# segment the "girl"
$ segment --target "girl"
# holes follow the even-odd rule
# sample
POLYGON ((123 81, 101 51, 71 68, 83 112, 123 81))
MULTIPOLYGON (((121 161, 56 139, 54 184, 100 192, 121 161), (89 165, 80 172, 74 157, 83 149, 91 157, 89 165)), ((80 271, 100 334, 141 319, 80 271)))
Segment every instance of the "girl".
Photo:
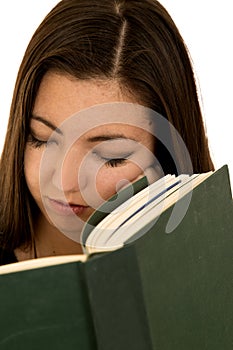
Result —
POLYGON ((154 154, 164 173, 191 172, 184 168, 176 142, 172 136, 166 140, 166 145, 150 131, 151 119, 143 115, 133 123, 131 112, 124 117, 116 120, 111 116, 112 107, 116 105, 123 111, 125 106, 142 106, 162 115, 180 134, 188 150, 194 172, 198 173, 213 170, 201 114, 194 77, 186 47, 178 30, 166 10, 155 0, 79 0, 61 0, 46 17, 36 31, 29 44, 20 67, 13 96, 8 128, 0 165, 0 190, 1 194, 0 215, 0 264, 44 256, 81 253, 79 241, 71 239, 63 231, 63 224, 73 220, 74 215, 84 221, 89 217, 98 201, 91 204, 92 189, 105 200, 116 192, 121 180, 132 182, 138 179, 146 168, 151 169, 150 161, 142 166, 140 162, 149 154, 154 154), (47 171, 46 165, 50 165, 54 147, 56 155, 62 151, 65 156, 47 171), (70 141, 67 131, 80 133, 67 149, 62 146, 70 141), (108 111, 102 121, 98 108, 102 104, 108 111), (84 172, 79 176, 83 158, 87 164, 84 172), (92 163, 96 165, 94 178, 90 178, 92 163), (44 151, 51 149, 47 163, 44 151), (168 150, 170 146, 174 151, 175 159, 168 150), (50 211, 58 221, 51 219, 50 211), (72 119, 71 123, 66 127, 66 122, 72 119), (91 121, 92 125, 82 125, 91 121), (78 116, 74 120, 69 116, 78 116), (63 169, 57 172, 59 165, 63 169))

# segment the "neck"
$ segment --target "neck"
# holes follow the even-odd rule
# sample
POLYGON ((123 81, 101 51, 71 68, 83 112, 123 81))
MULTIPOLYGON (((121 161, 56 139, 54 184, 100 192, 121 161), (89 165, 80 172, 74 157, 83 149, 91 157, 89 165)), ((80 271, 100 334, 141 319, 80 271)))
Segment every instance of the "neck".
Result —
POLYGON ((19 261, 37 258, 52 256, 64 255, 83 254, 82 245, 68 238, 55 227, 47 221, 47 219, 41 214, 35 224, 34 234, 35 238, 34 247, 33 246, 29 249, 23 248, 25 247, 20 247, 15 250, 15 254, 18 260, 19 261))

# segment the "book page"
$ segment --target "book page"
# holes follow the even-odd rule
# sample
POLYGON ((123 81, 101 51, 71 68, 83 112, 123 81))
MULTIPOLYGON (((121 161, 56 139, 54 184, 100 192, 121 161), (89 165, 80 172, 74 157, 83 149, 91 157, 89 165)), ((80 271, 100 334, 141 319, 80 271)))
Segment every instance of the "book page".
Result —
POLYGON ((67 263, 80 261, 81 262, 85 262, 87 259, 88 255, 84 254, 79 254, 81 255, 67 255, 61 256, 45 257, 36 259, 32 259, 14 263, 6 265, 0 266, 0 275, 10 273, 40 268, 67 263))
MULTIPOLYGON (((122 221, 120 215, 115 223, 115 227, 111 227, 112 220, 110 214, 110 231, 107 224, 108 222, 106 218, 106 225, 100 225, 101 229, 105 228, 102 233, 98 231, 99 225, 94 229, 98 234, 94 238, 94 243, 92 239, 86 240, 90 245, 87 244, 86 249, 90 254, 97 251, 109 251, 118 249, 123 246, 125 242, 133 237, 137 238, 137 232, 141 231, 143 227, 160 215, 160 214, 190 191, 197 186, 209 176, 213 173, 211 172, 201 174, 193 174, 192 176, 186 175, 180 175, 174 179, 181 179, 181 182, 172 188, 168 188, 164 196, 159 197, 152 201, 149 201, 147 205, 140 211, 136 210, 134 215, 129 215, 128 219, 122 221), (120 223, 120 225, 116 225, 120 223)), ((124 218, 128 214, 126 209, 122 216, 124 218)), ((135 210, 134 206, 129 207, 135 210)))
MULTIPOLYGON (((168 187, 174 185, 177 180, 176 176, 167 175, 144 189, 122 204, 113 211, 93 229, 86 241, 86 246, 90 247, 94 247, 98 244, 98 247, 104 246, 106 240, 108 240, 111 233, 115 231, 120 225, 123 222, 130 216, 134 214, 137 209, 144 205, 156 195, 164 197, 163 191, 168 187)), ((118 244, 122 242, 118 242, 118 244)))
POLYGON ((122 226, 117 230, 115 235, 110 238, 106 245, 106 251, 108 246, 109 246, 111 250, 111 246, 115 247, 119 239, 126 241, 134 237, 135 239, 139 238, 138 232, 139 232, 149 223, 154 221, 154 219, 159 218, 160 213, 165 211, 183 197, 190 191, 190 184, 193 190, 196 187, 208 177, 213 173, 209 172, 204 174, 194 175, 194 178, 190 181, 188 181, 181 186, 173 192, 169 193, 167 197, 163 201, 163 205, 162 212, 160 207, 156 202, 154 206, 152 202, 152 204, 144 214, 142 221, 140 215, 135 216, 132 220, 131 225, 128 223, 127 227, 122 226))

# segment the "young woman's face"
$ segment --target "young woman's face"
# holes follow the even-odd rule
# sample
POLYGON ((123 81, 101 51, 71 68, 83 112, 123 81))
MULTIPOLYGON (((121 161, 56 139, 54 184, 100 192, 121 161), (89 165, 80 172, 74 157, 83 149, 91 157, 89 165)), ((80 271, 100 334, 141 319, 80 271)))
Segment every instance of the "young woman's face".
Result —
MULTIPOLYGON (((41 212, 43 220, 56 227, 61 231, 66 231, 65 226, 74 221, 73 217, 79 217, 84 223, 99 204, 117 192, 119 188, 128 182, 133 182, 141 176, 146 168, 150 168, 153 162, 154 141, 153 137, 148 131, 150 127, 150 121, 144 116, 136 117, 136 125, 131 115, 122 116, 117 112, 111 113, 111 105, 122 112, 123 102, 138 103, 133 97, 123 93, 116 82, 91 80, 77 80, 68 76, 52 72, 48 72, 43 78, 36 98, 30 125, 31 131, 27 144, 25 154, 25 174, 27 185, 41 212)), ((73 229, 69 226, 68 231, 73 229)))

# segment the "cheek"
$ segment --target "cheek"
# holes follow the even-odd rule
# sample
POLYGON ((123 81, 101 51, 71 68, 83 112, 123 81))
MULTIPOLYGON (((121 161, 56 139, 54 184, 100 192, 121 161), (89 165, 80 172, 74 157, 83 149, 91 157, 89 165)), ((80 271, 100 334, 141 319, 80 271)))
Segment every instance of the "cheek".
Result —
POLYGON ((32 195, 36 200, 40 198, 39 177, 39 173, 41 156, 40 152, 37 150, 31 149, 30 147, 26 147, 24 159, 24 171, 27 185, 32 195))
POLYGON ((142 175, 142 170, 138 166, 134 164, 127 164, 129 165, 110 168, 111 167, 103 167, 98 173, 96 179, 96 187, 97 191, 102 198, 106 199, 110 197, 115 194, 118 190, 129 182, 134 182, 141 173, 142 175))

